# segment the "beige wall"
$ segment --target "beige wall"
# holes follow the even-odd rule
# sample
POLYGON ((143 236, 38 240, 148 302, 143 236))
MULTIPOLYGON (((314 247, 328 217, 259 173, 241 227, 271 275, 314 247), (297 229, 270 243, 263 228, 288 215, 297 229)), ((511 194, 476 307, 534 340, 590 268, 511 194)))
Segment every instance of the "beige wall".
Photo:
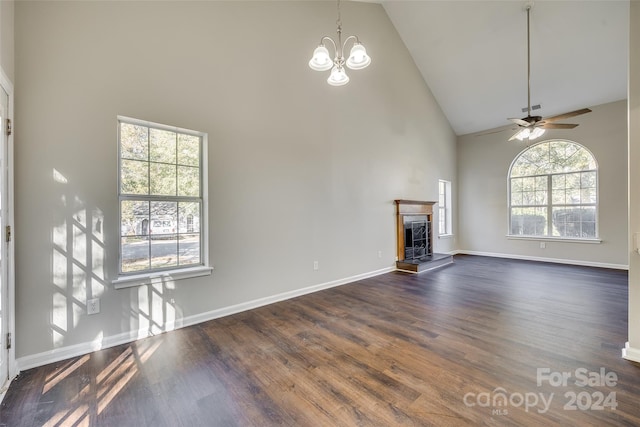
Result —
MULTIPOLYGON (((631 1, 630 26, 629 110, 629 227, 631 244, 629 250, 630 254, 629 281, 629 337, 627 357, 640 362, 640 255, 633 251, 633 233, 640 233, 640 194, 638 190, 640 186, 640 52, 640 0, 631 1)), ((636 244, 640 245, 640 235, 636 244)))
MULTIPOLYGON (((16 7, 16 93, 16 143, 17 357, 29 357, 60 348, 84 349, 87 341, 104 342, 107 338, 161 330, 167 323, 204 318, 214 311, 279 294, 393 267, 395 258, 394 198, 437 200, 437 179, 450 179, 456 189, 455 136, 380 4, 343 3, 342 21, 345 33, 359 35, 374 60, 368 69, 350 72, 351 83, 339 89, 326 85, 327 73, 312 72, 306 63, 322 35, 335 32, 335 3, 323 2, 17 2, 16 7), (117 114, 207 132, 209 136, 210 261, 215 268, 212 276, 115 291, 109 282, 117 275, 118 229, 116 118, 117 114), (87 317, 84 307, 88 293, 101 298, 101 314, 87 317), (312 271, 316 259, 321 269, 312 271)), ((452 240, 437 242, 440 252, 454 249, 452 240)))
POLYGON ((549 130, 539 141, 556 138, 572 140, 586 146, 596 157, 599 167, 599 233, 602 244, 554 242, 546 242, 544 250, 540 248, 540 242, 535 240, 515 240, 507 238, 508 224, 507 176, 512 161, 528 145, 518 141, 506 142, 511 135, 509 130, 499 133, 479 135, 473 134, 458 138, 458 171, 459 201, 458 219, 460 232, 459 247, 463 251, 534 259, 561 260, 585 264, 602 265, 621 268, 628 265, 627 234, 627 172, 627 101, 621 101, 592 107, 593 112, 571 119, 580 126, 572 130, 549 130))
POLYGON ((0 0, 0 66, 12 82, 14 81, 14 1, 0 0))

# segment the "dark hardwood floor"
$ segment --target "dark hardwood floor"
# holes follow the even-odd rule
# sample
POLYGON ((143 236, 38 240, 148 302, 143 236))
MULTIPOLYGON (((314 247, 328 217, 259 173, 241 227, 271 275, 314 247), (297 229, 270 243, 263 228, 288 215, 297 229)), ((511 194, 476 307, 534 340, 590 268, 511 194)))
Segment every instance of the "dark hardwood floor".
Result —
POLYGON ((212 321, 69 360, 22 372, 10 387, 0 409, 0 426, 274 426, 372 426, 419 425, 450 426, 476 425, 573 426, 640 425, 640 365, 621 359, 621 351, 627 338, 627 272, 621 271, 471 256, 456 256, 454 265, 417 276, 395 272, 212 321))

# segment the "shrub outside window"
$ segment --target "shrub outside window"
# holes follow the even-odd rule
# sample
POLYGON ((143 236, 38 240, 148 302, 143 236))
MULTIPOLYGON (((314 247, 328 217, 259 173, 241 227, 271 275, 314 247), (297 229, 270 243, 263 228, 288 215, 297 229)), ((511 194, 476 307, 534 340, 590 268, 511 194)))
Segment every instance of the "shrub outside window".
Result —
POLYGON ((509 235, 514 236, 528 236, 573 239, 594 239, 598 238, 597 219, 597 205, 598 171, 597 163, 593 155, 583 146, 574 142, 563 140, 550 140, 533 145, 519 154, 511 165, 509 176, 509 235))

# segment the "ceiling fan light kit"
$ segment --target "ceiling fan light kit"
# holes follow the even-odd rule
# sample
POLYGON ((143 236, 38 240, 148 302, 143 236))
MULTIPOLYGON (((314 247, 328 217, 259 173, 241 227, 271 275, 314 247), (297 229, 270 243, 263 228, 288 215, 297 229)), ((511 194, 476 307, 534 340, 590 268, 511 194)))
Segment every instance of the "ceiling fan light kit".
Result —
POLYGON ((530 33, 530 14, 533 4, 528 2, 525 6, 527 17, 527 96, 528 100, 526 112, 527 116, 523 118, 510 118, 508 119, 521 128, 508 141, 516 139, 522 141, 526 139, 530 141, 543 135, 546 129, 571 129, 579 125, 577 124, 553 123, 553 122, 591 112, 591 109, 586 108, 554 116, 543 118, 540 116, 531 116, 531 110, 537 106, 531 107, 531 86, 530 33))

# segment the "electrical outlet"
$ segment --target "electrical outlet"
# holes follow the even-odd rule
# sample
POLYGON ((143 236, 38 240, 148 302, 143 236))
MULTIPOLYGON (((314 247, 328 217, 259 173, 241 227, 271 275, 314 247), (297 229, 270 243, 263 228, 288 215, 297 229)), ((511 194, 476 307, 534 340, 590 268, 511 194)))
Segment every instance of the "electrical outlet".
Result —
POLYGON ((318 261, 314 261, 313 264, 313 270, 315 271, 319 270, 319 263, 318 261))
POLYGON ((378 258, 382 258, 382 251, 378 251, 378 258))
POLYGON ((546 243, 544 242, 540 242, 540 247, 541 249, 545 249, 546 247, 546 243))
POLYGON ((95 298, 87 300, 87 314, 90 315, 96 314, 100 312, 100 299, 98 298, 95 298))

